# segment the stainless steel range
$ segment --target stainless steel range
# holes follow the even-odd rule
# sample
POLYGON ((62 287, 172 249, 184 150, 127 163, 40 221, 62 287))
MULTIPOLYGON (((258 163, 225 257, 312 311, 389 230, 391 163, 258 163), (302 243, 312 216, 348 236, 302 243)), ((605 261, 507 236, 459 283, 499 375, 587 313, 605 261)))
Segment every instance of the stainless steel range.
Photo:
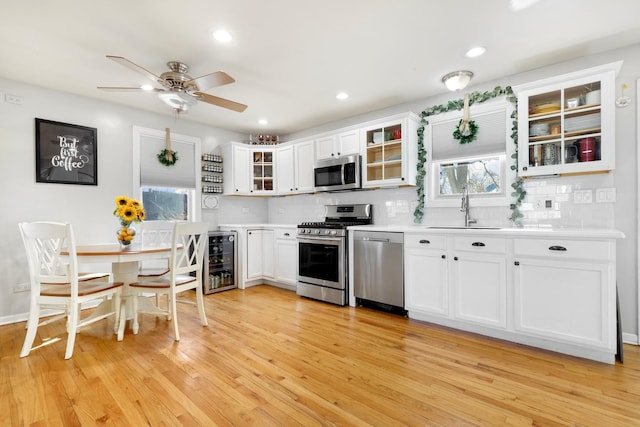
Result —
POLYGON ((306 297, 340 305, 346 305, 348 301, 349 278, 347 240, 348 235, 347 226, 372 224, 372 204, 353 204, 351 205, 326 205, 326 217, 324 222, 306 222, 298 225, 298 257, 297 294, 306 297))

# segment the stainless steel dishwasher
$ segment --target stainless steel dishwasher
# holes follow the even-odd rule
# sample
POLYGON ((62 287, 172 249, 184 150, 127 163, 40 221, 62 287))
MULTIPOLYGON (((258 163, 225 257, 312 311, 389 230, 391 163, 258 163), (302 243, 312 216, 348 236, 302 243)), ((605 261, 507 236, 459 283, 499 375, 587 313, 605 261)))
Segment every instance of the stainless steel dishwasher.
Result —
POLYGON ((369 305, 369 303, 389 311, 405 313, 404 306, 403 263, 403 244, 404 238, 403 233, 393 232, 363 231, 354 231, 354 294, 359 305, 369 305))

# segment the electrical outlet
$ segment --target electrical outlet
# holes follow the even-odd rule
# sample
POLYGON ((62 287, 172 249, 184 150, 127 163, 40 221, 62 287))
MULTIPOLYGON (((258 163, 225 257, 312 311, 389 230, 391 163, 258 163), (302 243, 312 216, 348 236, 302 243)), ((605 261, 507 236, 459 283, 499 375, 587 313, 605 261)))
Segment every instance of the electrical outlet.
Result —
POLYGON ((593 203, 593 191, 589 189, 590 190, 578 190, 574 191, 574 203, 579 204, 588 204, 593 203))
POLYGON ((22 292, 26 292, 30 291, 30 284, 29 282, 25 282, 23 283, 19 283, 14 285, 13 289, 14 293, 22 292))
POLYGON ((247 207, 242 207, 242 213, 249 213, 249 208, 247 207))
POLYGON ((616 203, 616 188, 602 188, 600 189, 596 189, 595 194, 596 199, 596 203, 616 203))

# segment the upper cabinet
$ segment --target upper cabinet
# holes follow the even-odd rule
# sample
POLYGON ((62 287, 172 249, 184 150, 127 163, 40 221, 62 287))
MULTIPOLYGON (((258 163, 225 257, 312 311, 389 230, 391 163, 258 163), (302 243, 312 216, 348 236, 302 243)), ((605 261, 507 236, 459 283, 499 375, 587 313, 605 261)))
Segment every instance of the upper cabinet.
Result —
POLYGON ((353 154, 359 154, 360 150, 359 129, 354 129, 352 130, 346 131, 317 138, 315 141, 316 149, 316 159, 323 159, 353 154))
POLYGON ((363 171, 363 187, 375 187, 403 185, 416 185, 416 175, 417 147, 417 130, 419 123, 419 117, 412 113, 407 113, 369 124, 360 130, 361 140, 363 171))
POLYGON ((622 65, 622 61, 513 87, 518 99, 518 174, 523 177, 557 174, 582 173, 613 170, 615 166, 615 79, 622 65))
POLYGON ((314 140, 308 140, 278 147, 275 152, 276 158, 276 188, 279 195, 313 192, 314 188, 313 174, 314 160, 314 140))
POLYGON ((238 143, 231 143, 224 146, 222 150, 224 159, 230 159, 228 166, 224 168, 224 194, 231 195, 270 195, 275 193, 274 188, 274 148, 254 148, 246 144, 238 143))

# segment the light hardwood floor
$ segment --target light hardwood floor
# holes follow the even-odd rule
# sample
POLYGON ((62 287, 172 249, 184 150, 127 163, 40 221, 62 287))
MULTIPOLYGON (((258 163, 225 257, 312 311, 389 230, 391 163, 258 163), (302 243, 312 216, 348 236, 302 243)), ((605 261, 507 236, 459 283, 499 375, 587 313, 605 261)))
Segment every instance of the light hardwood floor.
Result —
POLYGON ((609 365, 548 352, 461 332, 363 308, 339 307, 298 297, 294 293, 265 285, 243 290, 236 290, 205 296, 209 327, 200 326, 195 306, 179 304, 181 342, 175 342, 169 321, 143 314, 138 336, 127 330, 124 341, 118 342, 112 333, 113 321, 99 323, 81 331, 72 359, 64 361, 64 322, 56 322, 44 328, 36 339, 62 337, 60 341, 35 349, 28 358, 17 357, 25 334, 25 323, 0 326, 0 426, 87 425, 141 426, 146 425, 296 426, 333 425, 347 426, 504 425, 536 425, 625 426, 640 425, 640 347, 625 345, 625 364, 609 365))

